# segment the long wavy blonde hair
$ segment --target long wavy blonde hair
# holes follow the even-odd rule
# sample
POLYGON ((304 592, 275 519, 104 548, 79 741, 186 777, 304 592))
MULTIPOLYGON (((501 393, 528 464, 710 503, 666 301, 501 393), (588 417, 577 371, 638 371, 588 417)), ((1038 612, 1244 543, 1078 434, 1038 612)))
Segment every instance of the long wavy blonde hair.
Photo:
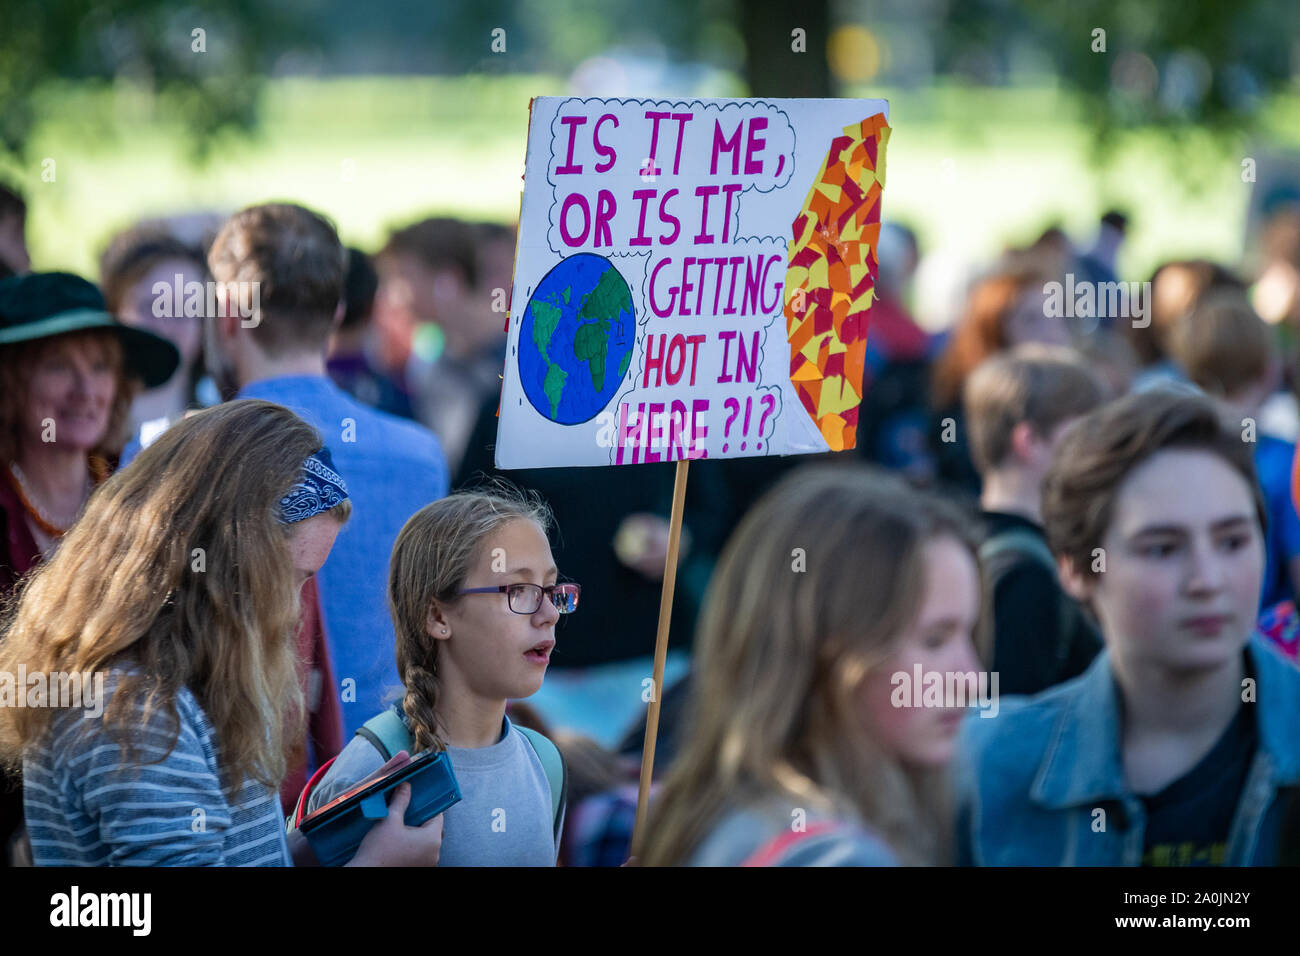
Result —
POLYGON ((650 866, 685 863, 725 812, 746 798, 787 794, 795 804, 862 821, 880 835, 904 863, 944 863, 949 851, 949 797, 946 771, 909 768, 887 753, 863 724, 858 698, 864 677, 890 655, 898 637, 919 615, 925 582, 924 545, 937 535, 950 535, 976 549, 965 516, 944 502, 912 491, 896 480, 861 466, 807 465, 788 476, 750 511, 725 547, 709 587, 696 638, 690 703, 684 723, 685 742, 650 810, 643 862, 650 866))
POLYGON ((474 489, 460 491, 423 507, 407 521, 395 542, 390 565, 388 599, 396 636, 395 647, 397 668, 405 690, 402 707, 413 729, 415 752, 445 750, 445 734, 438 718, 439 681, 437 672, 438 642, 429 631, 429 614, 435 601, 448 605, 463 599, 458 594, 492 534, 511 520, 533 520, 545 536, 554 521, 548 505, 534 492, 523 492, 501 479, 474 489))
MULTIPOLYGON (((204 410, 176 424, 94 492, 83 516, 64 537, 56 553, 11 597, 10 624, 0 648, 0 672, 101 672, 126 664, 103 718, 105 728, 132 759, 132 731, 153 711, 167 715, 178 733, 177 692, 188 686, 210 719, 220 746, 224 787, 232 798, 247 777, 275 790, 302 746, 305 714, 296 668, 295 634, 299 621, 299 600, 285 526, 278 521, 278 504, 301 474, 303 460, 323 446, 319 434, 286 407, 249 399, 204 410)), ((0 759, 17 769, 25 748, 38 743, 51 724, 53 708, 4 707, 0 709, 0 759)), ((350 509, 340 506, 335 516, 342 519, 350 509)))

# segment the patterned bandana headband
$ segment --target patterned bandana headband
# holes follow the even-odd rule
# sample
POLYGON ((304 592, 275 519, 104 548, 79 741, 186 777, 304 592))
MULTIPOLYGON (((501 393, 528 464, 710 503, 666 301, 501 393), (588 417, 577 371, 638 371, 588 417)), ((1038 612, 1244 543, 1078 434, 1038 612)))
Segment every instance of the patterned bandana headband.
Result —
POLYGON ((301 478, 280 501, 280 520, 286 524, 292 524, 315 516, 331 509, 349 497, 346 484, 341 476, 334 470, 329 448, 323 447, 304 461, 301 478))

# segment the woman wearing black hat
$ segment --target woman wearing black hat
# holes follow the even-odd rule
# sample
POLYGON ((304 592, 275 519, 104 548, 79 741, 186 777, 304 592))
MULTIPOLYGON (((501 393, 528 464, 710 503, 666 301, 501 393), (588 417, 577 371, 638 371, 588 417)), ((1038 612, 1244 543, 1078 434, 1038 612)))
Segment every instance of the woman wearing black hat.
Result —
POLYGON ((121 434, 136 378, 146 386, 167 380, 179 361, 175 347, 156 335, 124 326, 106 312, 99 290, 85 280, 63 272, 11 277, 0 283, 0 451, 0 591, 5 593, 46 554, 79 515, 93 487, 107 475, 121 445, 121 434))
MULTIPOLYGON (((121 435, 137 380, 148 388, 168 380, 180 360, 175 346, 158 336, 122 325, 105 310, 103 298, 92 283, 67 273, 41 273, 0 280, 0 600, 7 597, 21 578, 52 552, 65 531, 77 520, 95 486, 107 476, 126 436, 121 435)), ((8 863, 10 837, 20 820, 21 793, 9 792, 0 780, 0 866, 8 863)))

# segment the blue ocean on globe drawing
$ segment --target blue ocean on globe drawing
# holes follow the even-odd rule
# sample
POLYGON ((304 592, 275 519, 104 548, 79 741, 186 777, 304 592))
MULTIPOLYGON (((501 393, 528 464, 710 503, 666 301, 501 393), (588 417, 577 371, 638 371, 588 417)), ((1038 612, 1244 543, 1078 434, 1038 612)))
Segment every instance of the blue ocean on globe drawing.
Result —
POLYGON ((636 324, 630 289, 616 268, 602 256, 584 252, 564 259, 548 272, 531 295, 524 314, 518 341, 518 366, 525 395, 536 410, 550 420, 569 426, 591 420, 613 400, 628 370, 635 341, 636 324))

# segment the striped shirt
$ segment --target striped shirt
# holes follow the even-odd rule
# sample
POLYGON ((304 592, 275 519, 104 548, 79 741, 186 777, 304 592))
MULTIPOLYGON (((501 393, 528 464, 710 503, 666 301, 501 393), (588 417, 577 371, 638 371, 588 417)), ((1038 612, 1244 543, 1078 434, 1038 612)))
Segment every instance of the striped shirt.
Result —
MULTIPOLYGON (((134 733, 135 750, 131 764, 124 763, 122 749, 102 726, 102 717, 87 717, 77 708, 57 712, 43 746, 28 749, 23 762, 24 808, 34 861, 39 866, 291 866, 277 794, 247 779, 232 806, 221 786, 215 730, 190 690, 184 689, 175 697, 180 731, 171 747, 176 722, 156 711, 134 733)), ((111 696, 112 676, 105 683, 105 698, 111 696)))

